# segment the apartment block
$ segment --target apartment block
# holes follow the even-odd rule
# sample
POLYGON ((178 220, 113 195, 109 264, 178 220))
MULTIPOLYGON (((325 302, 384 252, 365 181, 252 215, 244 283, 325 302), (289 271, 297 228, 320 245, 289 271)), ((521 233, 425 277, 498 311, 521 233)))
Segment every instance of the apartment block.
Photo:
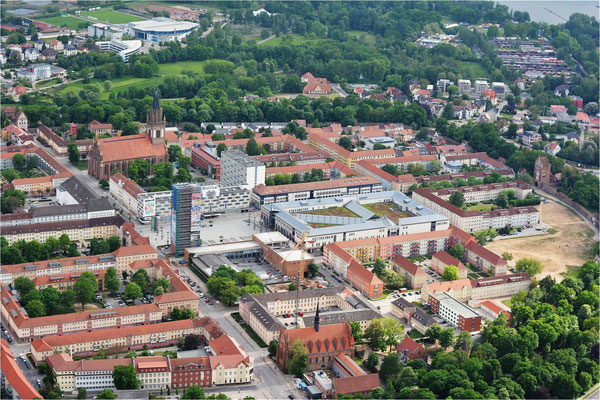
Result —
POLYGON ((226 150, 221 155, 221 182, 223 186, 235 186, 246 185, 252 188, 265 183, 265 166, 243 152, 238 150, 226 150))
POLYGON ((473 332, 480 331, 482 318, 475 310, 446 293, 440 292, 442 293, 436 293, 430 296, 429 301, 430 307, 432 311, 438 314, 452 325, 462 331, 473 332))

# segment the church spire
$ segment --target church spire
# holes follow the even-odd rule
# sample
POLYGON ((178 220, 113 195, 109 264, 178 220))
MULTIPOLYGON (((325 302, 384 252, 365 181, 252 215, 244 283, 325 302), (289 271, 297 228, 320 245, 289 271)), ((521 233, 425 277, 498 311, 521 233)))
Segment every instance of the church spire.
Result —
POLYGON ((316 332, 320 331, 319 330, 320 325, 319 310, 319 302, 318 302, 315 316, 314 323, 314 327, 316 332))
POLYGON ((160 103, 158 87, 156 87, 155 90, 154 97, 152 105, 152 109, 155 110, 161 109, 160 108, 160 103))

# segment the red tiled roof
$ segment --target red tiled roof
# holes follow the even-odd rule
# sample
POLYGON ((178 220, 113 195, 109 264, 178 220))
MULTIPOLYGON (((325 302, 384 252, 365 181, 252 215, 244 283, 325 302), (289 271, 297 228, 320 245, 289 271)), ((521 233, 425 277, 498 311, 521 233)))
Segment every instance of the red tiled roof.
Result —
POLYGON ((432 258, 435 258, 439 260, 446 265, 452 265, 456 266, 459 270, 463 269, 467 269, 466 268, 462 262, 449 254, 445 251, 440 251, 433 254, 432 258))
POLYGON ((396 351, 399 353, 403 353, 405 349, 406 350, 408 351, 408 354, 412 354, 418 351, 419 350, 424 350, 424 348, 422 344, 418 343, 410 337, 411 336, 406 335, 401 343, 398 343, 396 347, 396 351))
POLYGON ((505 310, 497 305, 493 302, 489 300, 483 300, 485 301, 481 301, 479 305, 484 306, 497 315, 504 311, 506 311, 505 310))
POLYGON ((99 139, 98 144, 103 162, 107 162, 152 157, 159 157, 166 156, 167 153, 165 144, 153 144, 148 133, 99 139))
POLYGON ((287 338, 287 342, 291 345, 297 340, 302 340, 307 348, 309 355, 324 352, 330 352, 336 350, 341 351, 345 349, 350 349, 354 344, 354 340, 352 336, 351 329, 348 323, 333 324, 320 326, 318 333, 314 327, 308 327, 296 329, 289 329, 282 332, 287 338))
POLYGON ((145 192, 136 182, 128 178, 121 173, 117 172, 112 175, 108 178, 118 184, 121 184, 124 190, 132 196, 132 197, 137 198, 137 195, 145 192))
POLYGON ((409 273, 409 274, 413 276, 422 275, 426 275, 425 271, 412 262, 406 258, 400 255, 392 259, 392 262, 409 273))
POLYGON ((379 375, 376 373, 365 375, 352 377, 340 378, 333 378, 333 391, 337 394, 349 394, 367 392, 371 391, 371 390, 381 386, 379 375))
POLYGON ((39 393, 27 379, 16 361, 8 343, 3 337, 0 341, 1 345, 0 358, 0 366, 5 379, 18 395, 20 398, 25 399, 43 398, 39 393))
POLYGON ((347 275, 351 275, 358 277, 361 281, 367 285, 378 285, 383 286, 383 282, 373 273, 367 269, 357 260, 353 259, 349 265, 347 271, 347 275))
POLYGON ((506 265, 506 261, 503 260, 501 256, 500 256, 480 245, 476 242, 472 241, 464 248, 476 254, 482 258, 495 265, 506 265))

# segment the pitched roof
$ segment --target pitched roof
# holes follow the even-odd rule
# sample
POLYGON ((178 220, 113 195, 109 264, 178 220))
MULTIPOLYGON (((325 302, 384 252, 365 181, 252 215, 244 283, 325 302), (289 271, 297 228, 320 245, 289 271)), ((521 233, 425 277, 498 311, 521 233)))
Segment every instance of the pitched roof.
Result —
POLYGON ((503 260, 502 257, 480 245, 476 242, 472 241, 464 248, 476 254, 487 261, 495 265, 506 265, 506 261, 503 260))
POLYGON ((404 349, 405 351, 406 349, 408 354, 412 354, 420 350, 424 350, 424 348, 422 344, 418 343, 410 337, 411 336, 406 335, 403 340, 402 342, 398 343, 396 347, 396 351, 399 353, 404 353, 404 349))
POLYGON ((358 278, 364 283, 368 285, 378 285, 383 288, 383 282, 373 273, 367 269, 357 260, 353 258, 347 269, 347 274, 348 276, 352 275, 358 278))
POLYGON ((2 372, 9 385, 13 388, 20 398, 25 399, 43 398, 39 393, 27 379, 16 361, 8 343, 3 337, 0 341, 1 346, 0 357, 0 364, 2 372))
POLYGON ((402 269, 408 272, 411 276, 423 275, 427 275, 424 270, 406 258, 400 255, 392 259, 392 262, 402 269))
POLYGON ((379 375, 376 373, 366 375, 342 378, 333 378, 333 391, 337 394, 341 393, 346 394, 358 393, 371 391, 373 389, 381 386, 379 375))
POLYGON ((335 324, 320 326, 318 333, 314 327, 301 328, 297 329, 284 330, 283 334, 286 338, 290 346, 297 340, 303 341, 307 349, 309 354, 335 351, 339 352, 345 349, 351 349, 354 345, 354 339, 351 333, 351 329, 347 322, 339 324, 335 324))
POLYGON ((462 262, 449 254, 445 251, 440 251, 433 254, 432 258, 435 258, 439 260, 446 265, 453 265, 457 266, 459 270, 463 269, 467 269, 466 268, 462 262))
POLYGON ((117 257, 124 257, 137 255, 148 254, 158 254, 154 247, 149 244, 143 245, 131 246, 121 247, 112 253, 117 257))
POLYGON ((103 162, 107 162, 132 159, 154 157, 161 157, 167 155, 165 143, 153 144, 148 133, 133 135, 100 139, 98 141, 98 145, 102 158, 103 162))
POLYGON ((256 186, 253 190, 256 194, 264 196, 278 194, 299 192, 309 190, 318 190, 342 187, 350 187, 362 185, 367 185, 380 184, 379 180, 373 177, 365 176, 367 177, 350 177, 324 181, 300 183, 277 186, 267 186, 263 184, 256 186))

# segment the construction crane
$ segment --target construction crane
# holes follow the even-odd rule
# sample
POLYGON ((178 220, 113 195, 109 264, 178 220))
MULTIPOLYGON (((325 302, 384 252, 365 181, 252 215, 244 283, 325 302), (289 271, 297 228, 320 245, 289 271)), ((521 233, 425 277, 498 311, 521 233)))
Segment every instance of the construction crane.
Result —
POLYGON ((567 22, 568 22, 568 20, 552 11, 547 8, 543 8, 547 11, 561 19, 567 22))
MULTIPOLYGON (((301 247, 301 260, 304 261, 304 256, 306 249, 306 240, 310 232, 305 232, 302 236, 301 240, 297 242, 295 246, 290 250, 286 256, 281 259, 280 264, 280 270, 283 270, 283 264, 292 253, 295 250, 299 247, 301 247)), ((297 282, 295 305, 295 324, 296 330, 298 327, 299 300, 300 276, 300 265, 299 263, 297 271, 296 284, 297 282)))

